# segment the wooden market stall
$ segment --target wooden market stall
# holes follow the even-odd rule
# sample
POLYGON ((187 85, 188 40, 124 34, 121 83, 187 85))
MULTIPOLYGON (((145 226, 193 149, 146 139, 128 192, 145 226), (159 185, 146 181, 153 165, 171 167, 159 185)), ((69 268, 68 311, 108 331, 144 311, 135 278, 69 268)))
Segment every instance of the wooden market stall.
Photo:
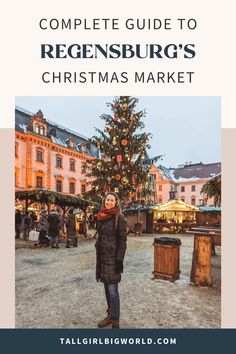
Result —
POLYGON ((197 212, 199 212, 199 207, 192 205, 186 203, 180 200, 173 199, 167 202, 156 205, 153 209, 153 222, 154 232, 182 232, 193 225, 197 223, 197 212))
POLYGON ((62 212, 62 219, 64 219, 66 213, 70 207, 79 208, 84 214, 84 221, 83 234, 86 235, 87 231, 86 225, 87 215, 88 208, 92 206, 98 206, 98 203, 74 196, 70 195, 67 195, 57 192, 46 189, 29 189, 31 190, 17 191, 15 193, 15 198, 18 203, 24 202, 24 209, 27 210, 30 208, 34 207, 34 209, 40 211, 42 208, 50 211, 51 207, 55 206, 60 208, 62 212))
POLYGON ((131 231, 135 230, 135 226, 137 223, 142 224, 142 231, 148 233, 166 233, 174 233, 183 232, 192 226, 196 225, 197 219, 197 214, 200 210, 199 207, 194 206, 186 203, 180 200, 170 200, 168 202, 150 206, 139 207, 130 209, 123 210, 126 217, 128 226, 131 231))

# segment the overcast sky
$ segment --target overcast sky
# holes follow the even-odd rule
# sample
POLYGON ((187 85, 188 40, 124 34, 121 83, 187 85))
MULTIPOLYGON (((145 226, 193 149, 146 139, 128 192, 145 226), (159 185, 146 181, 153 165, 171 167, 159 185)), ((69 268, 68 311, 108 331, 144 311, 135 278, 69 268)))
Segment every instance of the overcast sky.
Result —
MULTIPOLYGON (((139 104, 136 106, 138 111, 142 109, 146 109, 146 116, 143 120, 145 127, 143 131, 150 132, 154 135, 150 142, 151 148, 148 152, 149 156, 161 155, 165 155, 160 163, 167 167, 175 167, 188 161, 208 163, 221 161, 221 152, 220 131, 221 127, 220 106, 220 97, 209 97, 205 96, 187 97, 165 97, 143 96, 139 97, 139 104)), ((103 129, 105 122, 98 117, 104 113, 111 113, 105 102, 112 102, 113 97, 96 96, 84 97, 48 96, 46 97, 27 96, 23 97, 16 97, 16 105, 21 107, 34 113, 41 109, 46 119, 48 119, 84 135, 90 137, 95 134, 94 126, 103 129)))

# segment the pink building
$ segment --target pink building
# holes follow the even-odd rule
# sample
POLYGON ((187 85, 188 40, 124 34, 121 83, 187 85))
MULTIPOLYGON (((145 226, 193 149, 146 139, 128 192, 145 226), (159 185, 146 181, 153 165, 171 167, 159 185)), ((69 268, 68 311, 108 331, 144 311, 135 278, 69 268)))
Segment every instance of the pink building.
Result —
POLYGON ((214 202, 213 198, 207 200, 206 196, 201 194, 201 189, 204 184, 213 177, 221 173, 221 163, 216 163, 204 164, 200 162, 195 164, 187 163, 176 168, 167 168, 161 165, 157 166, 153 165, 150 172, 155 177, 155 187, 156 203, 162 203, 174 198, 181 200, 186 203, 199 206, 200 205, 214 206, 214 202))
POLYGON ((98 156, 98 152, 97 148, 88 143, 88 139, 80 134, 65 128, 45 119, 41 110, 35 115, 22 109, 17 107, 15 113, 16 113, 15 142, 15 186, 16 190, 21 190, 35 188, 45 188, 67 194, 75 195, 82 194, 90 188, 86 176, 85 162, 98 156))

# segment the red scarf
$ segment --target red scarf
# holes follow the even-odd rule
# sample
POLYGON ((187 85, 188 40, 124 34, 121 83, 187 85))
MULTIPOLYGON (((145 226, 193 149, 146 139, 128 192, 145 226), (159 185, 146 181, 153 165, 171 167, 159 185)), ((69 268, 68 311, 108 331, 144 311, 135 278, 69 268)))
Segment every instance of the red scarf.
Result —
POLYGON ((116 215, 118 211, 118 209, 119 208, 115 207, 108 209, 104 206, 102 206, 97 216, 98 220, 106 220, 116 215))

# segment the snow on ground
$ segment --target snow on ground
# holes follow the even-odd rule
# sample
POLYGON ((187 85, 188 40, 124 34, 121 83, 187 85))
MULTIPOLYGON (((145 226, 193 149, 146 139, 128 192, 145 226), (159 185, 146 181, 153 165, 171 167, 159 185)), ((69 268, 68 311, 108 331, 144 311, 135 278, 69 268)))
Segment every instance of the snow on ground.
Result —
MULTIPOLYGON (((95 281, 95 257, 94 238, 79 239, 79 247, 66 249, 65 244, 61 244, 59 249, 32 249, 33 241, 16 240, 16 328, 96 328, 98 320, 104 318, 106 306, 103 284, 95 281)), ((125 258, 123 279, 119 286, 121 302, 121 316, 120 323, 122 328, 219 328, 221 315, 220 311, 221 301, 221 264, 220 247, 216 247, 217 256, 212 256, 213 288, 191 286, 189 281, 190 277, 193 245, 193 237, 189 235, 174 235, 182 240, 180 252, 181 258, 181 270, 180 279, 174 282, 153 279, 153 234, 140 237, 129 236, 127 252, 125 258)))

